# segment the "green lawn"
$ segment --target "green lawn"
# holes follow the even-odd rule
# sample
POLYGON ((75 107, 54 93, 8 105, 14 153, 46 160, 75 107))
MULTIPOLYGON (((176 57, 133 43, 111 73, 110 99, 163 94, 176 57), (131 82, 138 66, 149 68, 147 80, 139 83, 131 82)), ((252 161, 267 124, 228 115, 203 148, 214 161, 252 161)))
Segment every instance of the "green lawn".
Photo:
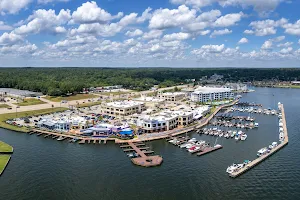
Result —
POLYGON ((1 155, 0 153, 0 176, 2 174, 8 162, 11 155, 1 155))
POLYGON ((45 99, 56 102, 61 102, 63 100, 71 101, 74 100, 78 100, 87 99, 94 98, 98 98, 98 96, 91 94, 76 94, 78 95, 74 95, 65 97, 60 97, 62 96, 58 97, 48 96, 44 97, 45 99))
MULTIPOLYGON (((19 127, 12 125, 6 123, 5 121, 9 120, 7 119, 12 119, 16 117, 16 113, 8 113, 6 114, 1 114, 0 117, 0 127, 12 130, 23 132, 27 132, 28 130, 28 128, 24 127, 19 127)), ((17 115, 19 117, 34 116, 36 115, 47 114, 55 112, 61 112, 67 110, 67 108, 57 107, 55 108, 51 108, 39 110, 28 111, 22 112, 18 112, 17 115)))
POLYGON ((0 104, 0 108, 9 108, 10 106, 6 104, 0 104))
POLYGON ((14 103, 15 105, 22 106, 27 106, 34 105, 45 104, 45 102, 40 100, 41 99, 31 98, 28 98, 24 99, 24 101, 19 103, 14 103))
POLYGON ((12 153, 13 149, 12 146, 9 145, 1 141, 0 142, 0 153, 12 153))

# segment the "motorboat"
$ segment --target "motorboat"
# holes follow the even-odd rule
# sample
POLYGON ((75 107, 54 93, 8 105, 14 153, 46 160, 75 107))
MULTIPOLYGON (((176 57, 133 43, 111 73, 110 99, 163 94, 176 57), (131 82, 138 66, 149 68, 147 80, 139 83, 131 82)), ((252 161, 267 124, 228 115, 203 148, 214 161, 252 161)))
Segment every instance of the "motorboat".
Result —
POLYGON ((244 141, 247 139, 247 135, 246 134, 242 134, 241 136, 241 140, 244 141))
POLYGON ((233 164, 226 169, 226 172, 230 174, 234 172, 234 171, 238 169, 238 165, 233 163, 233 164))
POLYGON ((181 148, 186 148, 186 146, 190 143, 185 143, 179 146, 181 148))
POLYGON ((278 143, 277 142, 273 142, 272 144, 273 148, 277 147, 278 145, 278 143))
POLYGON ((188 149, 189 149, 194 146, 196 145, 193 143, 188 143, 185 148, 188 149))
POLYGON ((195 138, 191 138, 193 139, 188 140, 188 142, 197 142, 197 139, 195 138))
POLYGON ((241 139, 241 135, 240 134, 236 134, 235 136, 235 140, 240 140, 241 139))
POLYGON ((199 141, 194 145, 200 146, 206 143, 204 142, 206 141, 201 140, 199 141))
POLYGON ((265 147, 261 149, 257 152, 257 156, 259 157, 267 153, 267 148, 265 147))
POLYGON ((254 127, 257 127, 255 128, 259 127, 259 123, 255 122, 257 123, 254 123, 254 127))
POLYGON ((275 110, 271 110, 271 114, 274 115, 276 114, 276 111, 275 110))
POLYGON ((229 133, 227 133, 223 136, 228 139, 229 137, 229 133))
POLYGON ((234 131, 233 131, 231 135, 231 138, 233 138, 236 134, 238 132, 234 131))
POLYGON ((191 153, 194 153, 200 150, 200 147, 196 146, 194 146, 190 148, 187 150, 191 153))

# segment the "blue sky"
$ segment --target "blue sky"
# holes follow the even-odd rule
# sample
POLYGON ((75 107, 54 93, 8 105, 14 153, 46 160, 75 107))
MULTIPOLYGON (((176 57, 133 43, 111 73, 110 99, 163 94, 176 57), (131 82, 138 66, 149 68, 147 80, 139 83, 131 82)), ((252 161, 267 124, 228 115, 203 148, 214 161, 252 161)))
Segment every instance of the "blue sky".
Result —
POLYGON ((298 67, 300 63, 300 15, 298 10, 300 2, 295 0, 169 0, 104 0, 98 1, 66 0, 0 0, 0 67, 58 67, 62 66, 79 67, 251 67, 298 67))

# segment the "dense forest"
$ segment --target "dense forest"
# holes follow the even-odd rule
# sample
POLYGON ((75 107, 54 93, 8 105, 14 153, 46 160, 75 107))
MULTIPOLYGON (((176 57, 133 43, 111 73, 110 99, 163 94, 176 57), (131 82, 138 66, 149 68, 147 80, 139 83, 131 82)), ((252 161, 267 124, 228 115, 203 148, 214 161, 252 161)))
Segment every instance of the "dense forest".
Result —
POLYGON ((199 79, 204 76, 210 76, 216 73, 224 76, 223 81, 248 81, 277 80, 288 81, 297 79, 300 80, 300 69, 248 69, 226 68, 207 69, 201 68, 116 68, 0 68, 0 87, 23 89, 39 92, 54 96, 63 95, 70 92, 80 92, 83 88, 104 86, 111 85, 122 85, 127 89, 145 90, 150 88, 157 83, 161 87, 170 86, 176 84, 185 83, 185 79, 199 79))

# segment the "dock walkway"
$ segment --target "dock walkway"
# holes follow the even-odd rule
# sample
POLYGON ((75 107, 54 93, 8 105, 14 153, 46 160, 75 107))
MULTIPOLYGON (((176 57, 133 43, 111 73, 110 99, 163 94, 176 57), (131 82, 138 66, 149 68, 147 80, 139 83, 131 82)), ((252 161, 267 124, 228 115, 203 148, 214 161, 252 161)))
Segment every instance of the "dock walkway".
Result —
POLYGON ((130 142, 128 142, 128 145, 141 157, 133 158, 131 159, 134 164, 145 167, 149 167, 161 165, 162 161, 163 161, 162 157, 157 155, 152 156, 148 156, 144 154, 148 152, 145 152, 141 151, 134 143, 130 142))
POLYGON ((280 111, 281 109, 282 117, 283 126, 284 136, 284 141, 276 147, 270 151, 270 153, 263 155, 260 157, 259 157, 250 163, 245 166, 245 167, 236 172, 231 173, 230 176, 234 178, 239 176, 257 165, 275 153, 281 149, 288 144, 288 133, 287 129, 286 122, 285 114, 283 104, 278 104, 280 111))

